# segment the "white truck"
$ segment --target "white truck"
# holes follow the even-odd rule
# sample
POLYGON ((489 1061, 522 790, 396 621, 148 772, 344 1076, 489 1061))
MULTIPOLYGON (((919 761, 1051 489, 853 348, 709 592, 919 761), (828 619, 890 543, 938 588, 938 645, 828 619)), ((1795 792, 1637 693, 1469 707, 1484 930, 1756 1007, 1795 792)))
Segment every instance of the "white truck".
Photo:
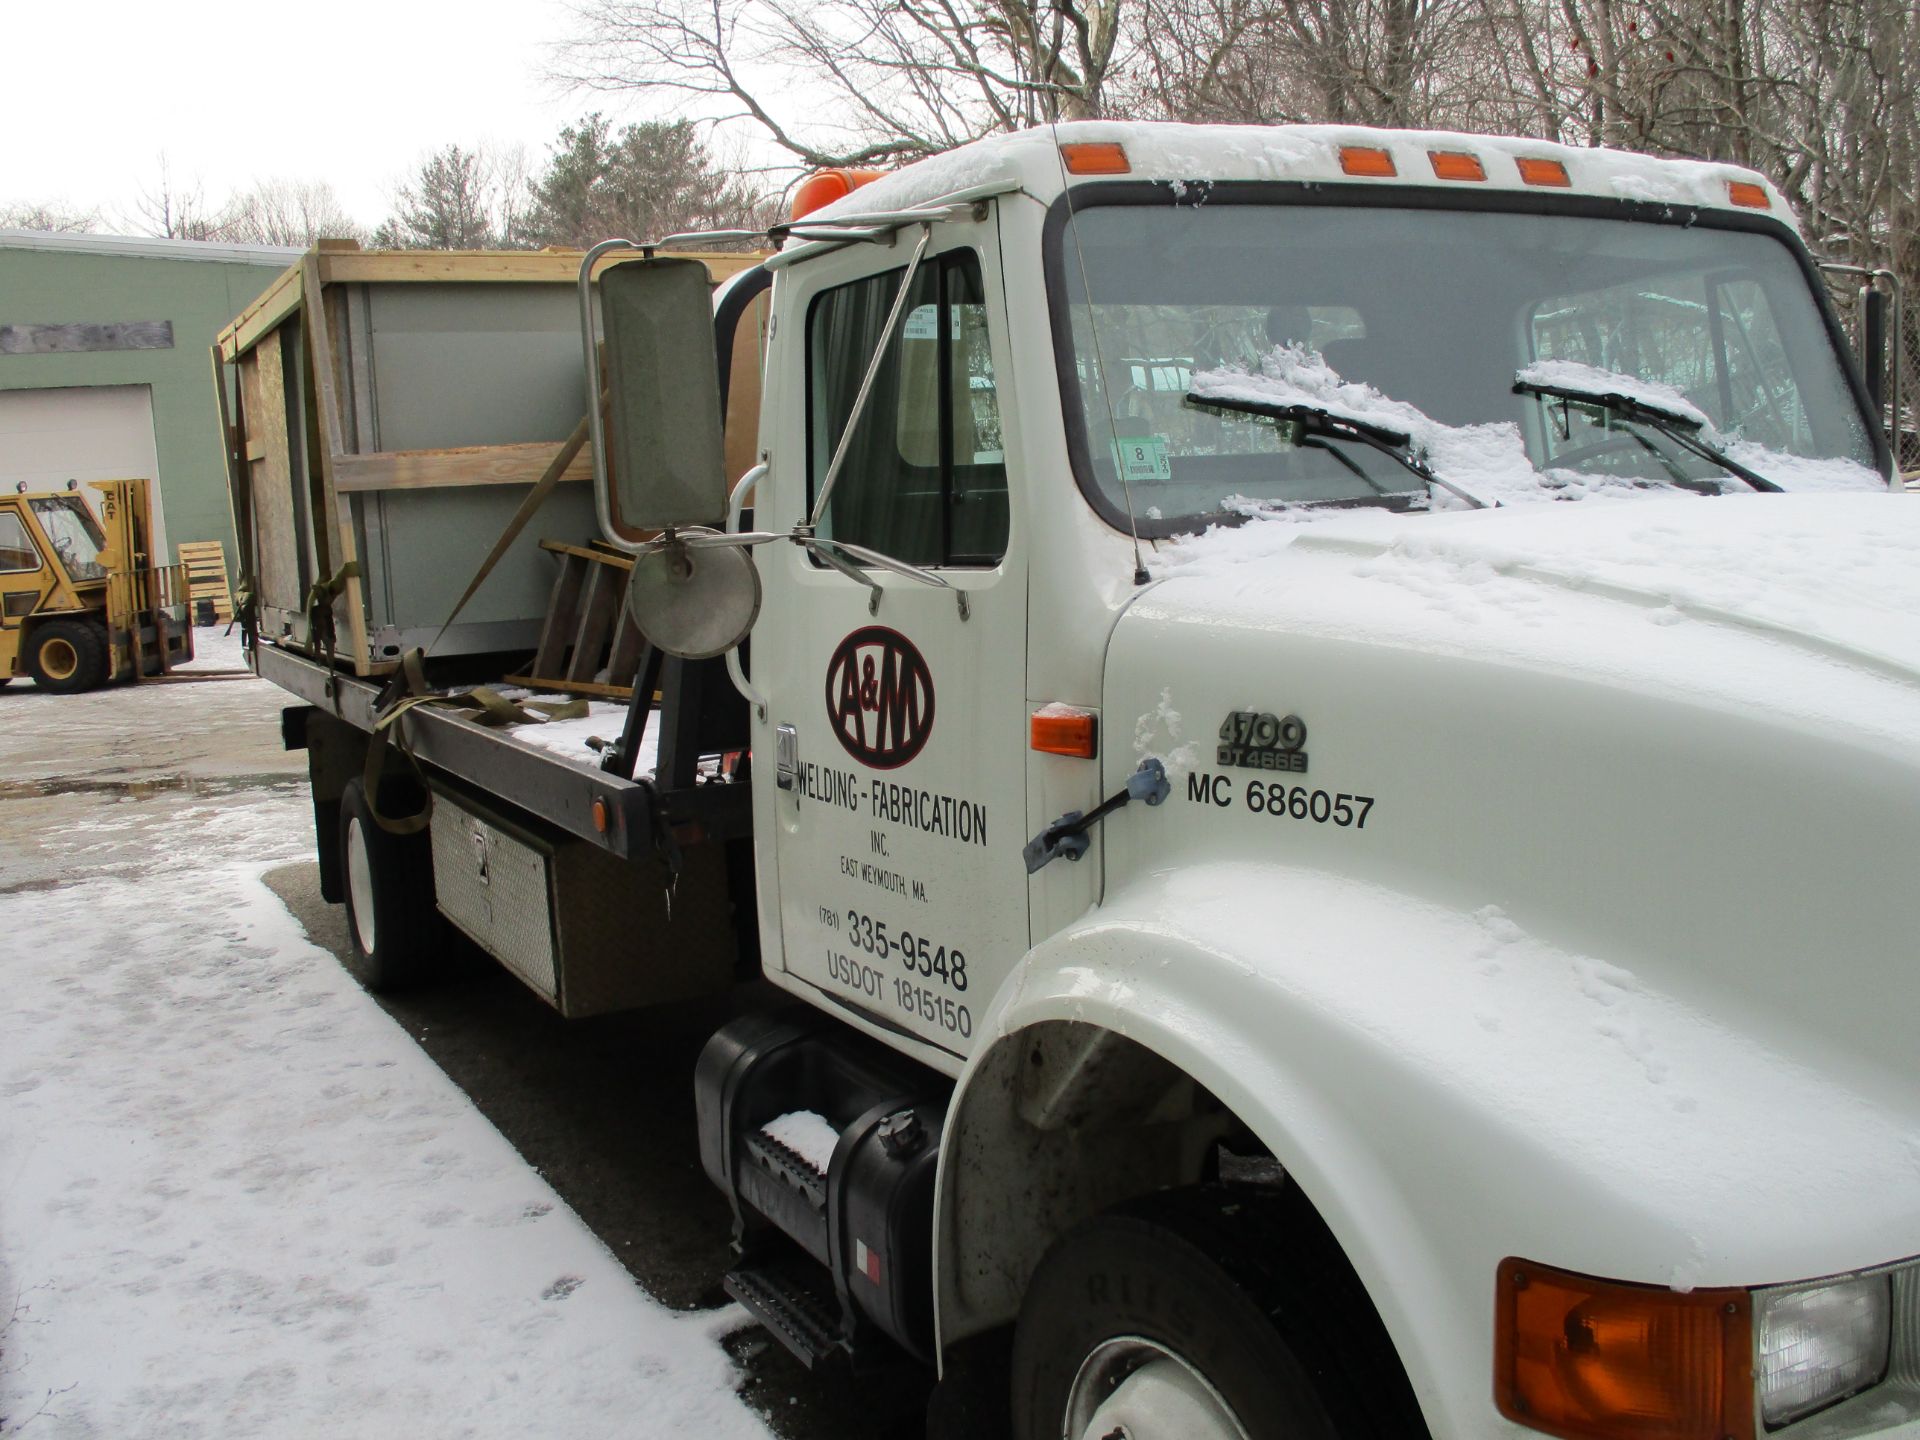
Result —
POLYGON ((983 142, 884 177, 824 176, 767 259, 710 293, 704 270, 618 241, 581 268, 591 415, 602 538, 634 556, 630 605, 655 648, 604 768, 571 765, 430 703, 392 720, 436 803, 418 834, 383 830, 358 777, 390 695, 266 638, 258 669, 300 695, 288 741, 311 746, 321 849, 374 980, 405 978, 436 904, 519 970, 506 930, 564 970, 570 934, 616 931, 597 964, 671 972, 702 945, 792 995, 791 1008, 744 1015, 713 1036, 692 1079, 706 1169, 734 1206, 741 1257, 727 1288, 810 1365, 902 1352, 977 1377, 1023 1439, 1564 1436, 1675 1440, 1920 1436, 1920 1078, 1915 1058, 1920 834, 1920 508, 1896 496, 1881 421, 1782 196, 1749 170, 1459 134, 1073 124, 983 142), (755 466, 725 498, 714 323, 770 287, 755 466), (633 769, 650 729, 660 764, 633 769))

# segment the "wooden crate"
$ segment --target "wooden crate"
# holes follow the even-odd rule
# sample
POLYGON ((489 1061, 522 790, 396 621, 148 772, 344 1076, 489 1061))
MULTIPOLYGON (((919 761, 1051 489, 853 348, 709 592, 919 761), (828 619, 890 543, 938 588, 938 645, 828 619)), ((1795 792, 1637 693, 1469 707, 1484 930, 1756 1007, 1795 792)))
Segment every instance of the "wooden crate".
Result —
POLYGON ((217 541, 183 542, 176 547, 178 561, 185 567, 188 581, 188 604, 190 614, 196 611, 199 600, 212 601, 217 624, 230 624, 234 618, 232 599, 223 544, 217 541))
MULTIPOLYGON (((330 616, 337 663, 361 675, 387 673, 407 648, 432 645, 434 655, 523 657, 538 648, 556 575, 556 556, 538 544, 542 538, 582 547, 595 540, 590 455, 583 451, 444 637, 433 644, 449 612, 521 502, 582 418, 585 391, 576 288, 581 252, 381 252, 326 240, 287 270, 218 337, 215 380, 225 407, 231 369, 236 395, 228 421, 230 482, 242 578, 252 586, 262 639, 311 652, 322 649, 330 616)), ((728 484, 753 463, 765 302, 750 308, 734 347, 728 443, 728 484)), ((700 254, 715 283, 757 262, 755 255, 700 254)))

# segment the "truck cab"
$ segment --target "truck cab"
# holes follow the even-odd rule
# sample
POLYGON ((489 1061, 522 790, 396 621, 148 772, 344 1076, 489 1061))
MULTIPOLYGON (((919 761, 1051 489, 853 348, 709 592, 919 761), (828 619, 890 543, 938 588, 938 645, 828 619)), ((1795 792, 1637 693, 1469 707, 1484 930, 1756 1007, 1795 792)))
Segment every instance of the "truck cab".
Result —
POLYGON ((61 693, 92 689, 116 679, 160 674, 193 657, 184 572, 180 567, 153 567, 149 554, 150 514, 145 480, 91 482, 100 493, 99 516, 72 482, 64 491, 29 493, 23 483, 14 494, 0 494, 0 683, 26 673, 41 688, 61 693))
MULTIPOLYGON (((1920 1205, 1906 951, 1920 915, 1897 869, 1920 811, 1911 644, 1884 648, 1916 596, 1900 555, 1920 537, 1868 397, 1784 200, 1754 172, 1500 139, 1360 131, 1071 125, 983 143, 877 181, 792 224, 774 261, 757 468, 733 496, 758 600, 749 662, 732 661, 750 716, 759 956, 813 1019, 746 1019, 715 1038, 698 1079, 707 1169, 734 1202, 745 1260, 729 1288, 813 1361, 876 1329, 929 1357, 1004 1344, 1019 1435, 1920 1435, 1920 1391, 1909 1385, 1920 1205)), ((685 575, 727 540, 676 535, 671 505, 647 554, 685 575)), ((615 431, 679 436, 654 400, 615 388, 615 431)), ((649 515, 647 464, 629 440, 612 480, 627 514, 649 515)))

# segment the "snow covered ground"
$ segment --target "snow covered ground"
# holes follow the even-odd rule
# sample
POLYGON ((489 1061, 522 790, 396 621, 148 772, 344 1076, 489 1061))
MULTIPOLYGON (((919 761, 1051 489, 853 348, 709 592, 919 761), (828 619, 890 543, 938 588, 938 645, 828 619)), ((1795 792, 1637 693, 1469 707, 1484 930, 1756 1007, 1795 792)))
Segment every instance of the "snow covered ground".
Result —
MULTIPOLYGON (((278 691, 247 677, 51 697, 17 685, 0 692, 0 951, 5 993, 0 1087, 0 1428, 37 1437, 221 1436, 764 1435, 717 1336, 741 1323, 737 1311, 687 1317, 658 1306, 410 1039, 301 930, 258 877, 309 852, 311 827, 299 758, 277 751, 278 691)), ((238 669, 237 648, 201 630, 201 669, 238 669)))

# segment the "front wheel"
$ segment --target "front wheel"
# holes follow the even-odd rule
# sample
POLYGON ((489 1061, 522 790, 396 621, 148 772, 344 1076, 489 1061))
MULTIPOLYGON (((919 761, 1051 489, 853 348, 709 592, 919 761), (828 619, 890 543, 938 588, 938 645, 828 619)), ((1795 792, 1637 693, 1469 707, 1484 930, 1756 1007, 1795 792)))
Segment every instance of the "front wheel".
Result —
POLYGON ((1082 1224, 1055 1244, 1033 1275, 1015 1333, 1013 1389, 1015 1435, 1024 1440, 1360 1440, 1398 1440, 1426 1434, 1408 1384, 1377 1317, 1319 1220, 1305 1204, 1210 1186, 1156 1194, 1082 1224))
POLYGON ((104 685, 110 677, 111 652, 105 628, 92 620, 62 619, 43 622, 28 639, 27 669, 38 688, 61 694, 83 692, 104 685))

